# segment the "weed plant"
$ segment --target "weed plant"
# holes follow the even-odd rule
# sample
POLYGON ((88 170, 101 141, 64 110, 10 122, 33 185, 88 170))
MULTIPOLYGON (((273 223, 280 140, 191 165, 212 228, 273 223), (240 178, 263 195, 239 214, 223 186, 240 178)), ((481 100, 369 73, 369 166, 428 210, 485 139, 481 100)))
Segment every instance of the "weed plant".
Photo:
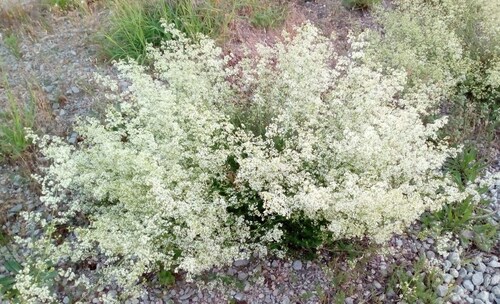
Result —
POLYGON ((407 265, 400 265, 396 266, 391 270, 392 274, 387 283, 387 291, 392 290, 397 292, 402 300, 408 303, 417 303, 432 304, 438 301, 438 297, 435 290, 442 281, 440 270, 430 265, 428 260, 422 256, 416 261, 407 265))
POLYGON ((22 154, 30 144, 29 140, 26 137, 26 128, 33 128, 35 124, 35 116, 36 104, 35 97, 32 91, 30 89, 30 98, 28 104, 26 105, 19 101, 12 91, 7 82, 6 78, 4 78, 4 85, 6 90, 7 102, 7 108, 0 110, 0 158, 3 159, 7 157, 16 158, 22 154))
POLYGON ((18 37, 15 34, 11 33, 4 38, 4 42, 5 44, 16 58, 18 59, 21 58, 21 51, 19 45, 18 37))

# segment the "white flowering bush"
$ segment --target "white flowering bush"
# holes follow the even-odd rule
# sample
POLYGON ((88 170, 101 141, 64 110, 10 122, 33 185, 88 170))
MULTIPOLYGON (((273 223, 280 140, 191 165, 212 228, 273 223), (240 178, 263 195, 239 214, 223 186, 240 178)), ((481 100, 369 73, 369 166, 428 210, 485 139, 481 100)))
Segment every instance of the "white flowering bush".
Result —
MULTIPOLYGON (((444 109, 451 117, 447 133, 456 144, 466 140, 477 140, 484 137, 485 144, 490 145, 491 138, 500 124, 499 116, 500 84, 499 72, 500 64, 500 5, 499 1, 477 0, 398 0, 393 2, 394 7, 390 9, 379 8, 374 17, 380 30, 367 30, 360 37, 358 43, 366 43, 364 64, 381 64, 390 69, 402 69, 406 71, 409 79, 405 91, 420 90, 424 87, 431 87, 431 91, 441 94, 444 101, 449 101, 449 105, 444 109)), ((443 103, 430 103, 425 110, 434 112, 443 103)))
POLYGON ((343 239, 365 238, 382 243, 394 233, 399 233, 426 210, 438 210, 445 204, 464 199, 464 195, 442 169, 445 160, 458 152, 438 140, 436 133, 446 122, 445 117, 425 124, 421 116, 421 106, 440 102, 439 94, 425 87, 403 95, 408 79, 406 71, 392 69, 390 73, 375 64, 363 64, 364 46, 356 42, 351 54, 345 57, 336 56, 331 41, 320 35, 315 27, 306 23, 294 36, 285 35, 283 42, 273 46, 257 46, 257 56, 248 56, 235 63, 235 58, 225 56, 212 40, 202 37, 193 42, 171 27, 166 28, 176 39, 164 42, 162 48, 148 50, 153 67, 147 68, 132 62, 117 64, 121 77, 132 84, 126 92, 117 92, 117 83, 104 79, 104 84, 115 91, 109 98, 116 104, 110 108, 104 121, 89 118, 76 125, 81 140, 75 147, 56 137, 34 138, 51 164, 39 179, 43 186, 42 201, 53 214, 40 222, 50 228, 45 237, 51 245, 49 256, 68 280, 91 286, 115 283, 134 294, 146 274, 168 269, 187 272, 189 277, 215 266, 224 265, 255 252, 266 254, 268 250, 303 244, 317 247, 325 242, 343 239), (71 273, 71 266, 97 257, 103 261, 94 280, 71 273), (62 227, 66 228, 64 234, 53 234, 62 227))

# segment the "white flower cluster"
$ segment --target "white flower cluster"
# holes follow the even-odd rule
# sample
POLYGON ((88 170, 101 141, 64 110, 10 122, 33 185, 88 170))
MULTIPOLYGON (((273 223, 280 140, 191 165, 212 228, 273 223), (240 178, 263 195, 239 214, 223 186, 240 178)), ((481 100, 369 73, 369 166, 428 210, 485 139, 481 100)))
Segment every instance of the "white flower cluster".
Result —
POLYGON ((394 233, 400 232, 426 210, 434 210, 465 197, 442 171, 443 162, 457 152, 437 140, 436 133, 446 121, 441 119, 425 124, 421 117, 421 104, 440 103, 439 95, 427 88, 405 92, 407 72, 395 70, 388 75, 378 65, 359 62, 364 57, 363 48, 354 49, 348 57, 337 57, 329 40, 321 36, 315 27, 306 23, 295 35, 272 47, 258 46, 258 56, 245 58, 234 66, 211 39, 200 37, 199 42, 192 42, 176 30, 167 27, 177 39, 165 42, 161 50, 150 49, 153 66, 152 71, 135 63, 117 63, 123 78, 132 84, 126 93, 116 92, 114 98, 121 102, 108 111, 105 122, 89 119, 78 124, 77 130, 83 140, 75 148, 57 138, 45 137, 37 140, 44 154, 53 162, 40 179, 43 186, 43 201, 53 213, 52 225, 67 225, 71 236, 53 250, 55 259, 76 261, 95 256, 105 257, 99 284, 116 283, 133 291, 143 274, 171 268, 197 274, 214 266, 223 265, 256 251, 265 254, 268 243, 279 242, 284 233, 279 222, 260 232, 259 225, 269 219, 314 220, 333 239, 365 237, 381 243, 394 233), (240 111, 243 103, 250 111, 240 111))

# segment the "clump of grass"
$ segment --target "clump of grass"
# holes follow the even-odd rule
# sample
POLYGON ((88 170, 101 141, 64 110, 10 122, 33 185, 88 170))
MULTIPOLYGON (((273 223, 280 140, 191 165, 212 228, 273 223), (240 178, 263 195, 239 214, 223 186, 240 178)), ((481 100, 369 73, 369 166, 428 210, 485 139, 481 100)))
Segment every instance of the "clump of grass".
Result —
POLYGON ((36 104, 35 97, 32 91, 30 89, 30 100, 26 106, 21 103, 16 97, 7 83, 6 77, 4 80, 4 85, 6 89, 7 103, 7 109, 0 109, 0 159, 3 159, 7 157, 14 159, 20 156, 27 148, 30 144, 30 142, 26 137, 26 128, 33 128, 35 124, 35 114, 36 104))
POLYGON ((18 38, 14 33, 10 33, 4 38, 4 42, 5 44, 16 58, 21 58, 21 50, 20 50, 18 38))
POLYGON ((400 299, 408 303, 436 303, 438 297, 435 290, 442 281, 439 270, 429 265, 428 261, 421 256, 418 260, 408 265, 399 265, 394 267, 387 283, 387 291, 392 290, 396 292, 400 295, 400 299))
POLYGON ((165 33, 160 20, 172 23, 189 37, 194 38, 198 32, 213 37, 221 36, 234 15, 234 7, 226 6, 224 1, 209 0, 199 4, 189 0, 170 1, 150 0, 143 2, 135 0, 112 0, 111 6, 112 14, 108 30, 103 33, 103 52, 110 60, 129 58, 144 62, 147 45, 159 46, 162 40, 171 39, 170 35, 165 33))
POLYGON ((256 27, 263 28, 274 28, 280 25, 285 21, 286 15, 286 6, 280 3, 269 2, 265 1, 251 1, 250 5, 252 11, 249 17, 252 25, 256 27))
POLYGON ((342 0, 343 4, 347 7, 351 9, 368 9, 377 4, 381 2, 381 0, 342 0))
POLYGON ((131 58, 143 63, 145 58, 147 45, 159 46, 162 40, 171 39, 170 34, 165 32, 161 24, 163 20, 171 24, 191 38, 196 38, 198 32, 219 41, 223 41, 228 37, 230 25, 240 19, 248 20, 254 27, 265 28, 275 28, 284 22, 287 10, 285 5, 264 0, 210 0, 198 2, 191 0, 179 0, 175 1, 163 0, 148 0, 144 1, 132 0, 111 0, 111 7, 112 15, 101 36, 104 56, 111 60, 131 58))

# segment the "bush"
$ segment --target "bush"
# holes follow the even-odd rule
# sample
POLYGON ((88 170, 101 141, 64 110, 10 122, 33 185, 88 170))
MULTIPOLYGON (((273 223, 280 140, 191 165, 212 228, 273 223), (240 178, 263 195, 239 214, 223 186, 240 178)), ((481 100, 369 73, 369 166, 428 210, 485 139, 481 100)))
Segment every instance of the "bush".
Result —
MULTIPOLYGON (((133 62, 117 64, 122 77, 132 83, 127 93, 114 95, 117 105, 109 110, 104 123, 90 118, 78 124, 77 131, 84 140, 76 148, 63 142, 60 138, 47 136, 37 140, 44 154, 52 163, 40 180, 43 185, 43 201, 55 217, 43 221, 48 227, 65 226, 71 236, 62 240, 51 232, 45 235, 54 246, 48 251, 55 266, 96 256, 105 259, 97 284, 105 285, 115 281, 130 293, 137 292, 143 274, 173 269, 195 275, 214 266, 226 265, 253 252, 263 254, 275 249, 274 243, 301 245, 315 249, 326 241, 360 238, 382 242, 414 221, 426 210, 439 210, 444 204, 462 200, 465 196, 442 170, 445 160, 457 153, 437 139, 436 132, 446 123, 444 118, 425 124, 419 113, 420 104, 441 101, 432 91, 423 90, 401 97, 407 81, 406 73, 395 71, 388 75, 352 60, 364 55, 359 49, 346 57, 335 57, 331 42, 310 25, 304 25, 293 38, 285 36, 284 42, 272 47, 258 46, 258 57, 242 58, 237 65, 229 65, 230 56, 224 57, 214 41, 203 37, 194 42, 170 25, 167 33, 176 39, 164 41, 162 49, 148 49, 151 69, 133 62), (244 106, 232 102, 244 99, 244 106), (307 240, 300 236, 306 230, 307 240)), ((112 90, 118 87, 110 80, 104 80, 112 90)))
POLYGON ((376 14, 376 19, 383 30, 383 36, 377 31, 369 30, 364 35, 367 45, 365 63, 382 63, 388 69, 405 69, 409 78, 405 91, 410 91, 414 88, 420 90, 422 86, 434 86, 447 93, 442 103, 434 103, 435 109, 425 109, 450 115, 450 123, 443 134, 450 137, 452 144, 458 144, 468 140, 478 141, 482 144, 491 145, 499 125, 500 76, 500 24, 498 20, 500 8, 490 1, 476 0, 397 0, 394 9, 385 10, 381 7, 376 14))

